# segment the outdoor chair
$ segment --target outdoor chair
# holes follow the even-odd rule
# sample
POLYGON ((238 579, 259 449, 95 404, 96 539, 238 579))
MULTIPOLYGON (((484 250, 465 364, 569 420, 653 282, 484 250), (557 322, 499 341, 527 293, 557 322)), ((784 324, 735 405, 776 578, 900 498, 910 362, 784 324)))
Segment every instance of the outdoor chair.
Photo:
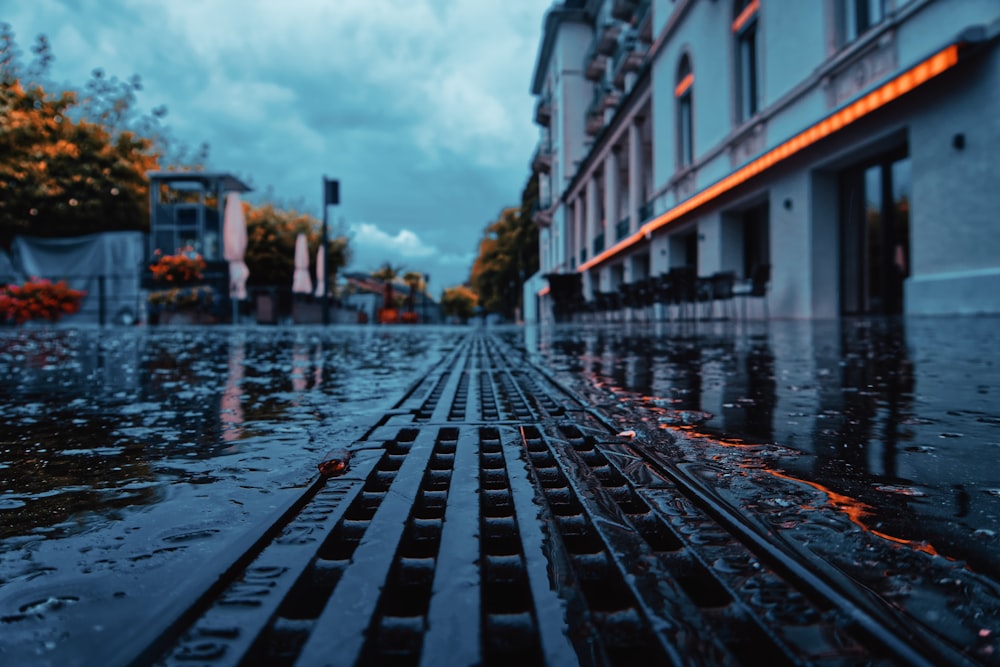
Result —
POLYGON ((711 290, 711 300, 712 314, 714 314, 714 305, 717 301, 720 307, 722 319, 727 319, 735 315, 735 311, 734 291, 736 280, 735 271, 721 271, 714 274, 709 278, 711 290), (729 312, 726 313, 727 308, 729 312))
POLYGON ((695 319, 697 314, 696 309, 698 300, 698 282, 694 267, 685 266, 672 268, 669 273, 673 286, 673 293, 674 301, 678 307, 678 319, 695 319))
POLYGON ((669 308, 673 301, 673 284, 668 274, 661 274, 651 279, 653 282, 651 300, 655 303, 663 304, 667 318, 669 318, 669 308))
POLYGON ((771 276, 771 264, 761 264, 754 267, 749 279, 735 285, 734 290, 734 296, 741 298, 743 302, 743 319, 747 320, 747 298, 753 298, 762 299, 764 320, 769 319, 769 314, 767 300, 767 292, 771 276))
POLYGON ((649 320, 649 309, 652 305, 654 301, 655 278, 651 277, 646 277, 636 282, 636 298, 638 306, 643 312, 644 319, 649 320))

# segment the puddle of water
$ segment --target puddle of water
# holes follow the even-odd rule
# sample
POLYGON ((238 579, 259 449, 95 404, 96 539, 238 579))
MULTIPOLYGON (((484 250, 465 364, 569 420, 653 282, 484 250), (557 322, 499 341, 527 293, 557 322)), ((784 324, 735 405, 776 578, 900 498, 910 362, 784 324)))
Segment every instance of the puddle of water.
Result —
MULTIPOLYGON (((818 485, 867 509, 859 520, 872 531, 913 544, 932 545, 940 552, 1000 578, 1000 554, 994 536, 1000 533, 1000 402, 1000 362, 994 344, 999 317, 895 320, 871 319, 814 322, 778 321, 767 323, 630 323, 530 329, 504 334, 506 341, 554 370, 556 376, 597 405, 607 405, 611 395, 620 431, 641 425, 678 430, 704 442, 739 448, 739 452, 712 454, 730 465, 768 469, 818 485)), ((694 445, 685 455, 696 461, 706 453, 694 445)))

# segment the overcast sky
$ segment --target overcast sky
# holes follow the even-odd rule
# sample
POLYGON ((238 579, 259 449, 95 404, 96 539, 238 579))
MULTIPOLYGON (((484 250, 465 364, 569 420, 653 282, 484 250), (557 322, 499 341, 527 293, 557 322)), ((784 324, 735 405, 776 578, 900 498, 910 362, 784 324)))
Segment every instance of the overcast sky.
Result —
POLYGON ((295 203, 320 217, 322 176, 340 179, 342 206, 330 208, 331 222, 343 221, 352 236, 355 258, 348 270, 371 271, 386 261, 429 274, 432 294, 466 280, 484 225, 496 219, 502 207, 518 204, 538 135, 529 88, 547 0, 0 0, 0 21, 10 22, 26 61, 38 33, 48 36, 56 59, 50 77, 58 82, 82 87, 95 67, 122 79, 138 73, 144 84, 138 103, 145 112, 163 103, 169 110, 164 122, 176 137, 194 147, 204 141, 210 145, 209 169, 252 178, 257 198, 270 186, 280 202, 295 203))

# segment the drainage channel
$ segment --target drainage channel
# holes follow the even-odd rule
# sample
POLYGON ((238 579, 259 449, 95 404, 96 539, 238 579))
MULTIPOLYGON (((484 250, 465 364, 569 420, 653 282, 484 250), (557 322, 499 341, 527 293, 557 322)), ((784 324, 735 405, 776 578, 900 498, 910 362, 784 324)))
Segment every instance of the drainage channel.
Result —
POLYGON ((616 435, 602 416, 486 332, 470 334, 360 439, 350 445, 350 465, 343 475, 316 480, 303 497, 219 568, 211 584, 188 596, 189 604, 169 614, 127 664, 242 666, 265 665, 734 665, 965 664, 961 655, 936 645, 914 647, 906 633, 876 604, 863 604, 772 544, 670 464, 616 435))

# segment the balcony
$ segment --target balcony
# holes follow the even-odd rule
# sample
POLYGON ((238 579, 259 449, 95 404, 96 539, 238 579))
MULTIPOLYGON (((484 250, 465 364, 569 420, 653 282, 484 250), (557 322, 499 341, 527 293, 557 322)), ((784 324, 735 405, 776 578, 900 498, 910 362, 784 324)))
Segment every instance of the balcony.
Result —
POLYGON ((552 151, 550 143, 545 141, 538 146, 532 160, 532 168, 535 172, 547 174, 551 172, 552 162, 552 151))
POLYGON ((614 18, 627 22, 631 21, 636 11, 640 4, 640 0, 613 0, 612 5, 611 13, 614 18))
POLYGON ((622 29, 622 25, 619 21, 607 20, 602 26, 598 28, 596 49, 597 53, 609 56, 613 55, 622 29))
POLYGON ((614 56, 612 72, 614 85, 624 90, 627 74, 638 72, 644 62, 646 49, 634 35, 629 35, 620 45, 614 56))
POLYGON ((593 243, 593 249, 595 258, 599 254, 604 251, 605 247, 605 236, 603 232, 594 237, 593 243))
POLYGON ((616 223, 616 241, 620 241, 628 236, 630 229, 630 217, 628 216, 616 223))
POLYGON ((546 127, 550 126, 552 109, 551 96, 549 93, 545 93, 536 100, 535 113, 535 122, 539 125, 546 127))
POLYGON ((648 201, 639 208, 638 214, 640 223, 645 223, 653 217, 654 213, 654 200, 648 201))
POLYGON ((590 48, 584 60, 584 74, 587 79, 595 82, 599 81, 604 77, 608 64, 608 56, 602 54, 597 50, 598 40, 595 39, 590 48))
POLYGON ((653 43, 652 20, 651 0, 641 0, 635 13, 636 19, 635 25, 637 29, 640 40, 646 45, 650 45, 653 43))
POLYGON ((532 214, 531 218, 533 223, 540 228, 546 228, 550 226, 552 222, 553 212, 551 208, 543 208, 541 203, 536 202, 532 210, 532 214))
POLYGON ((585 129, 588 135, 593 136, 600 132, 604 126, 603 87, 596 87, 593 100, 588 108, 586 115, 586 124, 585 129))
POLYGON ((600 108, 602 112, 609 109, 613 109, 617 107, 622 98, 621 92, 612 86, 609 85, 602 88, 600 95, 600 108))

